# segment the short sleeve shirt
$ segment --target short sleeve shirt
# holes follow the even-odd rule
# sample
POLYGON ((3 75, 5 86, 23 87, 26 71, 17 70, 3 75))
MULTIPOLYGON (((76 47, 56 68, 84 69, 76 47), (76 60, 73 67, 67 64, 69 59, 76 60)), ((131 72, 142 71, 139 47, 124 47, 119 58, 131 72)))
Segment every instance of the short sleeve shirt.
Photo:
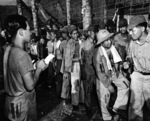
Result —
POLYGON ((10 95, 11 96, 18 96, 25 92, 26 92, 26 90, 24 86, 24 83, 23 76, 27 73, 33 70, 33 67, 32 62, 30 57, 25 51, 20 48, 12 47, 9 54, 8 58, 7 69, 7 80, 6 80, 7 82, 5 83, 6 93, 10 95))
POLYGON ((145 43, 141 44, 137 41, 131 41, 129 48, 129 52, 128 53, 129 58, 132 58, 134 63, 134 70, 136 71, 149 73, 150 71, 150 53, 149 55, 150 47, 150 40, 146 40, 148 41, 145 41, 145 43))

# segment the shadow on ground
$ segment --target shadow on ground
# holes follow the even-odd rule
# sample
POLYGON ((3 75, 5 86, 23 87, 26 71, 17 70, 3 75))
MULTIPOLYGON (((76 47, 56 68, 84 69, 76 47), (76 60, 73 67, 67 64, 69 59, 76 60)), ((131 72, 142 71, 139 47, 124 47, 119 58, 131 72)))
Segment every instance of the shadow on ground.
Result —
MULTIPOLYGON (((67 113, 65 112, 66 108, 63 104, 63 102, 61 98, 58 98, 57 94, 56 93, 55 85, 54 84, 51 88, 47 88, 41 84, 40 85, 36 87, 37 106, 38 121, 89 121, 89 119, 88 120, 88 116, 87 118, 85 111, 86 112, 83 104, 79 106, 80 108, 80 112, 73 113, 71 104, 67 106, 67 111, 69 111, 69 113, 67 113)), ((94 94, 93 97, 93 108, 92 112, 93 116, 92 115, 92 120, 90 120, 91 121, 101 121, 101 119, 99 111, 96 100, 94 94)), ((4 109, 5 97, 5 93, 1 93, 3 94, 0 94, 0 121, 7 121, 7 120, 4 115, 4 109)))

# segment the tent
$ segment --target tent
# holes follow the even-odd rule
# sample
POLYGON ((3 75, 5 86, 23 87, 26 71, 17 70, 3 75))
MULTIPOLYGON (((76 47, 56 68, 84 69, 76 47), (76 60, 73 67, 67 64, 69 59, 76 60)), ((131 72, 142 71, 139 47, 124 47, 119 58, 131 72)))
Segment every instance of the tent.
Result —
MULTIPOLYGON (((0 6, 13 6, 11 5, 15 6, 17 2, 17 0, 0 0, 0 6)), ((23 0, 26 4, 26 5, 30 6, 30 0, 23 0)))

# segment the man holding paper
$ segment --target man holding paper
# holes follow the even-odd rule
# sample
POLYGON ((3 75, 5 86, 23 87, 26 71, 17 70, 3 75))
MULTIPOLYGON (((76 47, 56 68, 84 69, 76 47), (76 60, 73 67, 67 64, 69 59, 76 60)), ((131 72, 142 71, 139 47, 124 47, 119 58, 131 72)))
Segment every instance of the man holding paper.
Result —
POLYGON ((6 94, 5 111, 6 116, 9 120, 14 121, 37 121, 36 108, 36 96, 35 91, 34 89, 39 78, 40 73, 44 70, 47 66, 43 60, 38 61, 36 64, 36 70, 34 70, 30 56, 24 50, 24 44, 29 42, 31 34, 29 25, 26 18, 20 15, 11 15, 6 18, 5 22, 5 26, 7 31, 11 36, 12 40, 12 45, 7 48, 6 49, 4 56, 4 81, 6 94))

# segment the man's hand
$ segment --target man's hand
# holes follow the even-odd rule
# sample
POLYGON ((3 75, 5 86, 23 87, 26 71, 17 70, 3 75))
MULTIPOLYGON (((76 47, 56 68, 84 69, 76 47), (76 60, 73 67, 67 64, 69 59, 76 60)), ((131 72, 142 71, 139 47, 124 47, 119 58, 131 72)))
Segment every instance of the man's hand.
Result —
POLYGON ((129 62, 124 62, 123 65, 124 70, 125 69, 129 69, 129 62))
POLYGON ((36 63, 36 67, 37 69, 41 69, 42 71, 46 69, 47 67, 47 66, 44 61, 45 60, 41 60, 36 63))
POLYGON ((114 88, 111 84, 108 88, 108 90, 111 92, 109 93, 114 93, 114 88))
POLYGON ((69 78, 69 73, 68 72, 64 72, 63 75, 63 77, 65 80, 69 78))
POLYGON ((110 70, 109 69, 106 73, 106 74, 108 77, 112 77, 112 71, 110 70))

